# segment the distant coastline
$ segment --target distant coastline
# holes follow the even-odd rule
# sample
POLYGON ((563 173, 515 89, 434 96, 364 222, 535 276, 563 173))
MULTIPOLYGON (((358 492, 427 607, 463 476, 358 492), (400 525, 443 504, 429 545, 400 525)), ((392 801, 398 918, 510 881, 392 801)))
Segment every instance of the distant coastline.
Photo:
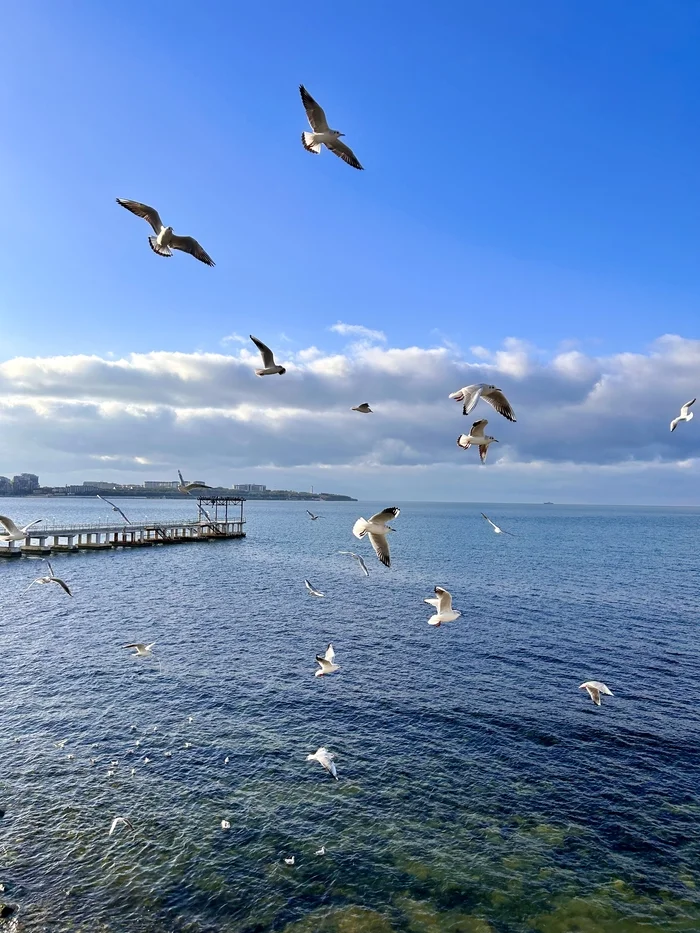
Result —
MULTIPOLYGON (((347 495, 289 491, 273 491, 261 493, 251 492, 240 493, 234 490, 225 488, 213 488, 201 491, 202 497, 219 496, 237 497, 249 501, 306 501, 310 502, 329 501, 359 501, 347 495)), ((177 491, 169 492, 160 490, 151 492, 140 489, 135 491, 121 490, 101 490, 101 493, 110 498, 141 499, 169 499, 183 501, 190 499, 197 499, 197 495, 185 496, 177 491)), ((29 495, 7 495, 0 497, 0 499, 23 498, 30 498, 34 499, 45 498, 67 499, 82 498, 95 499, 96 493, 63 493, 35 491, 29 495)))

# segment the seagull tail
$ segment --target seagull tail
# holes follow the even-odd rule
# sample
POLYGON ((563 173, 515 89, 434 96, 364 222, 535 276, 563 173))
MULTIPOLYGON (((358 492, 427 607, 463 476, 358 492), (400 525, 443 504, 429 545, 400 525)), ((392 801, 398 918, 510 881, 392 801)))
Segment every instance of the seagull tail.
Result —
POLYGON ((160 256, 169 257, 173 255, 172 251, 167 247, 157 245, 157 237, 153 236, 149 236, 148 240, 152 250, 160 256))
POLYGON ((307 151, 315 154, 319 154, 321 150, 321 143, 314 143, 314 137, 313 133, 307 132, 302 132, 301 137, 302 144, 307 151))
POLYGON ((359 518, 355 523, 352 530, 354 536, 360 539, 364 537, 367 533, 367 529, 368 523, 364 518, 359 518))

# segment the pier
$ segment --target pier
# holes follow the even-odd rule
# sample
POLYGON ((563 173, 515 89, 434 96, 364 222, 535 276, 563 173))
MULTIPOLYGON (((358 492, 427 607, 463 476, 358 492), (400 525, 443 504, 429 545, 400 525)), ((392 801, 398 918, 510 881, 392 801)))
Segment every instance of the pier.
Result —
POLYGON ((28 530, 25 538, 17 541, 0 541, 0 557, 18 557, 24 555, 49 555, 54 553, 112 549, 121 547, 134 548, 228 539, 245 537, 243 510, 244 499, 237 497, 223 497, 197 498, 197 518, 190 520, 151 521, 140 523, 117 522, 75 525, 37 525, 28 530))

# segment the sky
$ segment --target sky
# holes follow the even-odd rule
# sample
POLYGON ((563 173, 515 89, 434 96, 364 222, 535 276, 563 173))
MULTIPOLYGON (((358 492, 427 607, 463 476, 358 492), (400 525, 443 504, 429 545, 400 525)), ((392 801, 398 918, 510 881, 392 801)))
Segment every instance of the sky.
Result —
POLYGON ((669 433, 668 422, 700 389, 699 301, 700 7, 694 2, 507 0, 444 2, 266 3, 215 2, 155 4, 28 0, 5 9, 0 44, 0 190, 0 474, 36 471, 44 484, 171 479, 177 469, 212 483, 262 482, 274 488, 313 488, 365 498, 675 504, 697 504, 700 474, 700 419, 669 433), (152 203, 177 232, 196 236, 217 264, 212 270, 183 253, 164 261, 147 247, 148 226, 115 204, 116 196, 152 203), (299 137, 307 126, 297 87, 302 82, 366 167, 356 172, 326 150, 318 157, 303 151, 299 137), (466 419, 448 394, 474 382, 494 383, 506 391, 519 421, 511 425, 483 403, 466 419), (480 416, 497 439, 484 466, 454 441, 480 416), (257 379, 251 332, 271 345, 288 374, 257 379), (349 410, 365 400, 376 410, 368 417, 349 410))

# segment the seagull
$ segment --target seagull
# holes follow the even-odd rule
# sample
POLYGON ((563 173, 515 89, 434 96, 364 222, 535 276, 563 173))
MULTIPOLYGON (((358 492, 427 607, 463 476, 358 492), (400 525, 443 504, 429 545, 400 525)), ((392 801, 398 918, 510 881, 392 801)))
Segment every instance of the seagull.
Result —
POLYGON ((307 509, 306 511, 307 513, 310 517, 312 521, 314 521, 320 518, 324 518, 326 516, 321 515, 317 515, 313 513, 307 509))
POLYGON ((172 752, 168 751, 164 752, 164 757, 172 758, 172 752))
POLYGON ((329 753, 325 747, 321 747, 313 754, 307 756, 306 761, 318 761, 331 776, 336 780, 338 780, 336 768, 333 760, 335 756, 331 753, 329 753))
POLYGON ((124 648, 135 648, 136 650, 132 655, 132 657, 150 657, 152 652, 151 650, 156 642, 148 644, 140 643, 132 643, 121 646, 124 648))
POLYGON ((372 413, 372 409, 370 408, 369 404, 365 402, 357 406, 352 408, 351 410, 360 412, 361 413, 372 413))
POLYGON ((428 624, 432 626, 439 627, 442 623, 454 621, 461 616, 460 612, 452 609, 452 596, 448 591, 441 587, 435 586, 434 590, 436 597, 424 599, 424 602, 436 608, 437 612, 428 620, 428 624))
POLYGON ((112 822, 110 828, 108 835, 111 836, 115 831, 118 825, 122 824, 133 830, 134 828, 132 822, 127 818, 119 817, 115 817, 112 822))
POLYGON ((287 858, 285 856, 284 860, 285 864, 290 865, 294 865, 295 863, 295 856, 291 856, 293 857, 287 858))
POLYGON ((498 442, 496 438, 484 435, 484 428, 488 423, 487 419, 481 419, 473 424, 468 435, 462 433, 457 440, 457 445, 464 449, 468 449, 472 444, 478 445, 481 462, 485 463, 489 445, 494 442, 498 442))
POLYGON ((694 413, 689 410, 696 400, 695 397, 691 400, 681 407, 681 414, 670 422, 670 430, 672 433, 681 421, 689 421, 693 419, 694 413))
POLYGON ((254 336, 249 335, 261 354, 263 362, 265 368, 260 370, 255 370, 256 375, 261 376, 286 373, 286 369, 282 366, 276 364, 273 353, 268 347, 254 336))
POLYGON ((449 397, 463 403, 463 414, 468 415, 473 409, 481 397, 487 402, 499 413, 512 422, 516 421, 514 413, 502 390, 492 385, 482 384, 475 384, 463 388, 449 395, 449 397))
POLYGON ((318 677, 333 673, 341 669, 340 667, 334 663, 335 657, 335 653, 332 644, 329 643, 324 656, 316 655, 315 659, 320 666, 320 669, 315 672, 315 676, 318 677))
POLYGON ((57 742, 53 743, 56 748, 62 749, 64 748, 68 740, 64 739, 57 742))
POLYGON ((340 551, 337 553, 348 555, 355 559, 359 564, 365 576, 369 576, 369 571, 361 555, 359 555, 353 552, 345 551, 340 551))
POLYGON ((221 828, 225 830, 230 829, 231 825, 229 821, 225 819, 221 821, 221 828))
POLYGON ((229 760, 229 756, 226 756, 224 760, 224 764, 228 764, 230 759, 229 760))
POLYGON ((72 593, 65 581, 55 576, 51 563, 47 559, 43 558, 48 565, 49 575, 43 577, 37 578, 30 583, 28 589, 33 585, 36 584, 40 585, 54 583, 60 586, 68 595, 72 597, 72 593))
POLYGON ((316 850, 315 855, 322 856, 326 854, 325 846, 322 846, 320 849, 316 850))
POLYGON ((180 483, 177 488, 180 493, 188 494, 194 489, 210 489, 211 487, 203 483, 197 482, 185 482, 185 481, 180 470, 178 470, 178 474, 180 481, 180 483))
POLYGON ((370 517, 370 521, 360 518, 355 522, 352 530, 354 535, 360 539, 368 534, 371 543, 381 563, 388 567, 390 566, 390 555, 386 532, 395 530, 389 527, 386 523, 400 514, 400 509, 396 507, 390 507, 370 517))
POLYGON ((8 542, 24 540, 27 536, 28 529, 44 520, 43 519, 35 520, 19 529, 14 522, 8 517, 0 515, 0 522, 7 530, 7 534, 0 534, 0 541, 8 542))
POLYGON ((172 249, 184 251, 209 266, 216 265, 194 237, 175 235, 171 226, 165 227, 157 210, 142 203, 126 199, 117 198, 117 203, 131 212, 147 221, 155 232, 156 236, 149 236, 148 240, 152 250, 160 256, 169 257, 173 255, 172 249))
POLYGON ((604 683, 597 681, 589 681, 580 685, 579 689, 585 689, 596 706, 601 706, 601 694, 613 696, 612 692, 604 683))
POLYGON ((491 525, 494 530, 495 534, 507 534, 511 536, 516 536, 511 533, 502 529, 498 526, 492 521, 482 511, 481 516, 491 525))
POLYGON ((110 506, 111 506, 112 510, 120 514, 124 520, 127 524, 131 524, 130 520, 127 517, 121 509, 113 503, 105 498, 97 494, 96 497, 110 506))
POLYGON ((304 581, 305 586, 309 593, 311 595, 315 597, 324 597, 324 594, 314 588, 306 578, 304 581))
POLYGON ((349 165, 359 170, 363 170, 363 168, 350 148, 338 139, 346 134, 329 128, 324 111, 308 92, 303 85, 300 85, 300 93, 309 123, 313 132, 303 132, 301 138, 302 144, 307 151, 316 154, 320 153, 322 144, 349 165))

